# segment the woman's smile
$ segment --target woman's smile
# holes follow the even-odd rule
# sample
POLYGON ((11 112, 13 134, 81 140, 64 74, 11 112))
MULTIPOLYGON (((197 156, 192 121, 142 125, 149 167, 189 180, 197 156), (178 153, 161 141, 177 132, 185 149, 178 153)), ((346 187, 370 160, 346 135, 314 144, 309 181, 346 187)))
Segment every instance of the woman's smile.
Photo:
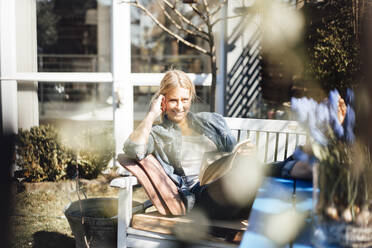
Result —
POLYGON ((186 120, 186 116, 189 110, 191 105, 191 101, 190 90, 181 87, 177 87, 173 89, 165 96, 165 110, 168 117, 171 121, 178 123, 184 122, 186 120))

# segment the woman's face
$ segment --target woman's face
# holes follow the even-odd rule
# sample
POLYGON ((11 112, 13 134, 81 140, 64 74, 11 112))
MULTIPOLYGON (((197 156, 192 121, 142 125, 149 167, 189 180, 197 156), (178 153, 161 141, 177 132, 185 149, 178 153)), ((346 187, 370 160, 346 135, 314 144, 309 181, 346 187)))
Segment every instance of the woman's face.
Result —
POLYGON ((186 120, 186 117, 189 110, 191 106, 191 101, 190 90, 185 88, 179 87, 177 87, 168 92, 165 97, 164 104, 164 109, 168 117, 168 119, 176 123, 180 123, 186 120))

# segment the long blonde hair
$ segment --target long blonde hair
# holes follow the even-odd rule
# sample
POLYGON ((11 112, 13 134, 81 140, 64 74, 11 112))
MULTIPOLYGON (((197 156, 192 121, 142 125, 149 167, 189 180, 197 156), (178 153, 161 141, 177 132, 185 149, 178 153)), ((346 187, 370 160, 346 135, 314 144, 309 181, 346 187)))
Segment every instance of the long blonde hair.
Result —
POLYGON ((196 94, 195 91, 195 87, 193 83, 190 79, 185 72, 178 70, 170 70, 165 73, 165 75, 160 84, 160 85, 159 89, 155 95, 157 98, 160 94, 165 95, 169 92, 175 88, 180 87, 187 89, 190 91, 190 95, 191 101, 195 99, 196 94))
POLYGON ((180 87, 187 89, 190 91, 190 100, 192 101, 195 99, 196 95, 195 86, 185 72, 178 70, 170 70, 165 73, 165 74, 160 84, 160 87, 151 100, 151 104, 159 95, 164 95, 164 96, 169 92, 175 88, 180 87))

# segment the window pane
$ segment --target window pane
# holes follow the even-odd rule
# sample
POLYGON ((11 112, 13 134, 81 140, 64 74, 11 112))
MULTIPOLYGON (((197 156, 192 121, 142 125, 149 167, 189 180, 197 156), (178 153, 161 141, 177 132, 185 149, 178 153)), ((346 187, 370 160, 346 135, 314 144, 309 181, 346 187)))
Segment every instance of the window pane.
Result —
MULTIPOLYGON (((37 34, 38 72, 111 72, 111 63, 110 31, 111 29, 110 22, 111 0, 37 0, 37 34)), ((93 119, 97 118, 112 119, 112 109, 102 116, 98 109, 112 106, 108 102, 112 92, 112 84, 101 84, 97 81, 97 84, 77 83, 39 83, 38 91, 40 114, 40 119, 52 118, 93 119)))
POLYGON ((103 0, 37 0, 37 36, 38 58, 38 72, 110 72, 110 8, 111 1, 103 0))
POLYGON ((104 101, 100 101, 99 90, 100 83, 59 83, 39 82, 38 92, 39 104, 39 112, 40 120, 51 119, 69 119, 79 121, 98 120, 111 121, 113 117, 112 110, 112 101, 110 96, 104 101))
MULTIPOLYGON (((179 42, 159 27, 142 11, 135 7, 131 7, 131 45, 132 61, 131 59, 132 72, 163 72, 171 68, 179 69, 191 73, 210 73, 209 57, 201 54, 193 49, 179 42)), ((173 28, 171 22, 163 13, 157 1, 144 0, 146 1, 141 1, 160 22, 173 31, 177 33, 176 28, 173 28)), ((196 39, 189 35, 179 33, 186 40, 207 49, 209 49, 205 41, 201 39, 196 39)), ((198 25, 197 19, 187 7, 185 3, 183 13, 196 25, 198 25)))

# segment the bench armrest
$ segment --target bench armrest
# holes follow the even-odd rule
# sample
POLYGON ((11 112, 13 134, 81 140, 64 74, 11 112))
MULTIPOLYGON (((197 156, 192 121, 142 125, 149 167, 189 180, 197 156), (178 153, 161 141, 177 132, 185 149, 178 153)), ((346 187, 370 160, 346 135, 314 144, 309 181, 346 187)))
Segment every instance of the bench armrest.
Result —
POLYGON ((132 176, 124 176, 126 177, 121 177, 113 179, 110 183, 111 188, 112 187, 116 187, 118 188, 125 189, 127 187, 131 187, 138 184, 138 181, 136 177, 132 176))

